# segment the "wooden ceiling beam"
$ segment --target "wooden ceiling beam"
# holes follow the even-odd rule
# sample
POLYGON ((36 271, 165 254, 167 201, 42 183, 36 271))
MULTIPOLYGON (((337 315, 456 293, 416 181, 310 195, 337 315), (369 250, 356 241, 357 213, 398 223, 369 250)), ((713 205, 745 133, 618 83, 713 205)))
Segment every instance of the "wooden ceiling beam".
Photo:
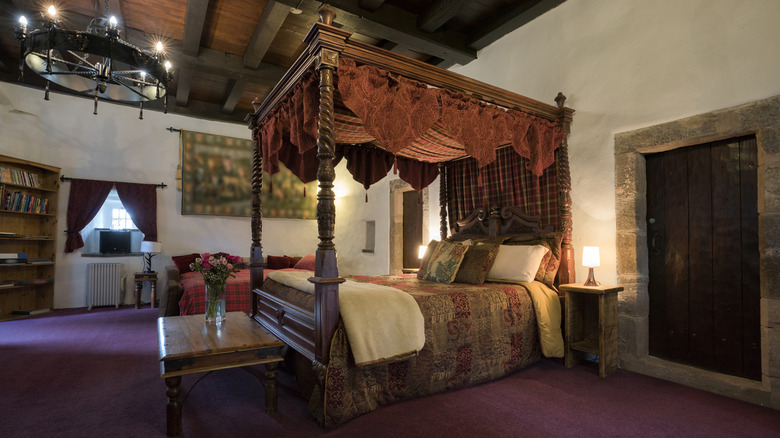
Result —
POLYGON ((556 7, 566 0, 527 0, 521 2, 513 9, 506 11, 499 15, 499 18, 480 27, 469 34, 468 39, 468 46, 476 50, 480 50, 507 34, 517 29, 556 7))
POLYGON ((247 79, 253 82, 260 83, 272 86, 285 74, 286 68, 266 63, 262 63, 257 70, 248 69, 243 67, 243 57, 202 47, 197 57, 185 55, 174 49, 168 58, 173 64, 175 71, 188 68, 201 72, 227 77, 233 79, 247 79))
MULTIPOLYGON (((399 45, 408 47, 412 50, 464 65, 476 58, 476 51, 466 45, 466 35, 450 30, 443 31, 433 34, 421 31, 417 26, 417 16, 390 4, 384 3, 375 13, 359 7, 359 0, 331 0, 327 3, 337 9, 335 23, 347 31, 354 32, 380 39, 389 40, 399 45)), ((320 1, 304 0, 301 8, 314 15, 320 5, 320 1)))
POLYGON ((373 12, 377 10, 378 8, 382 6, 385 1, 386 0, 360 0, 359 5, 360 8, 373 12))
POLYGON ((187 106, 189 102, 189 95, 192 83, 193 71, 187 68, 181 68, 176 75, 176 106, 187 106))
POLYGON ((423 31, 431 33, 438 29, 448 21, 457 15, 467 1, 465 0, 437 0, 426 9, 418 18, 418 28, 423 31))
POLYGON ((256 69, 259 67, 267 51, 288 15, 291 7, 273 0, 270 0, 266 6, 245 52, 243 65, 245 68, 256 69))
POLYGON ((248 83, 245 79, 240 79, 231 81, 231 85, 224 103, 222 108, 222 112, 226 114, 230 114, 234 111, 235 107, 239 101, 248 83))
POLYGON ((209 0, 188 0, 185 18, 185 26, 183 35, 182 48, 183 53, 190 56, 197 56, 199 52, 200 44, 205 23, 206 16, 208 9, 209 0))

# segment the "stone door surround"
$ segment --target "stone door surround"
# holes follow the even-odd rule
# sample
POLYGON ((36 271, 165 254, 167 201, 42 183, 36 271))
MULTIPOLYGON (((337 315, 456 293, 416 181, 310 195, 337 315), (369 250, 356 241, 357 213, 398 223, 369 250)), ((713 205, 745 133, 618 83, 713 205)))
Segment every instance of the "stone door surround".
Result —
POLYGON ((617 234, 617 264, 619 284, 624 287, 619 300, 619 356, 621 367, 627 369, 763 405, 780 409, 780 95, 755 102, 615 135, 615 163, 617 234), (761 300, 761 320, 762 378, 760 382, 710 372, 648 356, 649 279, 646 215, 646 172, 644 155, 752 134, 756 136, 758 152, 758 197, 761 300))

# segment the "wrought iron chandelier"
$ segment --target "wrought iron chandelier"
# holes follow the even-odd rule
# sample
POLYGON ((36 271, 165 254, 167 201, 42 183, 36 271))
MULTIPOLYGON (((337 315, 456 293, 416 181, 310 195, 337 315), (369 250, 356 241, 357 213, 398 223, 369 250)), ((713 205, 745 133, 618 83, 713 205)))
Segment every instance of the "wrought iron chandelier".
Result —
POLYGON ((108 15, 108 0, 105 1, 104 17, 95 17, 87 27, 86 31, 74 31, 62 29, 55 8, 51 5, 42 16, 41 28, 28 31, 26 18, 21 16, 14 32, 20 43, 19 81, 23 81, 24 65, 46 80, 45 100, 49 100, 49 86, 52 82, 80 93, 94 95, 94 107, 93 114, 97 114, 98 98, 114 101, 140 103, 139 119, 143 119, 143 103, 164 98, 163 110, 167 113, 168 84, 172 79, 172 67, 169 61, 165 61, 162 43, 158 41, 153 51, 144 51, 124 40, 120 36, 116 18, 108 15))

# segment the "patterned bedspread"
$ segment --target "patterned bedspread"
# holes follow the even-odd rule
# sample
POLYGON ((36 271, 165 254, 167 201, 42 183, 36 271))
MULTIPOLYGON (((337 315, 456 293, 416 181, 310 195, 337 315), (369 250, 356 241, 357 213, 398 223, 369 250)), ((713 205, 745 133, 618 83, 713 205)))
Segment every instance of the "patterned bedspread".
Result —
POLYGON ((519 285, 487 283, 482 285, 442 284, 419 280, 413 276, 357 276, 348 278, 358 281, 387 285, 409 292, 418 303, 425 319, 425 345, 417 357, 405 361, 361 367, 355 367, 343 325, 339 325, 333 338, 323 398, 316 387, 310 402, 310 411, 324 427, 330 428, 378 407, 421 396, 469 386, 493 380, 520 369, 540 359, 541 355, 536 319, 531 299, 525 288, 519 285))

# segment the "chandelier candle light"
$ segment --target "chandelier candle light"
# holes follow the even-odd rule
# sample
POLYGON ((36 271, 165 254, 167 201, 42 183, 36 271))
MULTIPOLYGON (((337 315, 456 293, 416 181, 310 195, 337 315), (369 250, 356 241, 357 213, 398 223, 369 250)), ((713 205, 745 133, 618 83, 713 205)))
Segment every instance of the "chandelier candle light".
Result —
POLYGON ((224 322, 225 316, 225 298, 224 294, 226 282, 229 277, 235 277, 234 273, 238 271, 237 265, 242 259, 237 256, 233 256, 223 252, 213 254, 204 253, 190 265, 192 271, 201 273, 203 277, 205 285, 205 297, 206 303, 205 320, 206 324, 215 324, 220 328, 224 322))
POLYGON ((23 81, 25 64, 34 72, 46 80, 45 100, 49 100, 49 86, 52 82, 80 93, 94 95, 94 107, 93 114, 97 114, 98 98, 114 101, 140 103, 139 119, 143 119, 143 103, 164 97, 164 112, 167 113, 167 94, 168 84, 172 79, 172 67, 169 61, 164 61, 162 44, 158 42, 154 51, 144 51, 121 38, 116 17, 108 15, 108 0, 106 0, 103 17, 95 17, 84 32, 61 29, 55 7, 49 6, 46 13, 42 13, 41 29, 28 30, 28 21, 26 17, 20 17, 14 32, 20 43, 19 81, 23 81))

